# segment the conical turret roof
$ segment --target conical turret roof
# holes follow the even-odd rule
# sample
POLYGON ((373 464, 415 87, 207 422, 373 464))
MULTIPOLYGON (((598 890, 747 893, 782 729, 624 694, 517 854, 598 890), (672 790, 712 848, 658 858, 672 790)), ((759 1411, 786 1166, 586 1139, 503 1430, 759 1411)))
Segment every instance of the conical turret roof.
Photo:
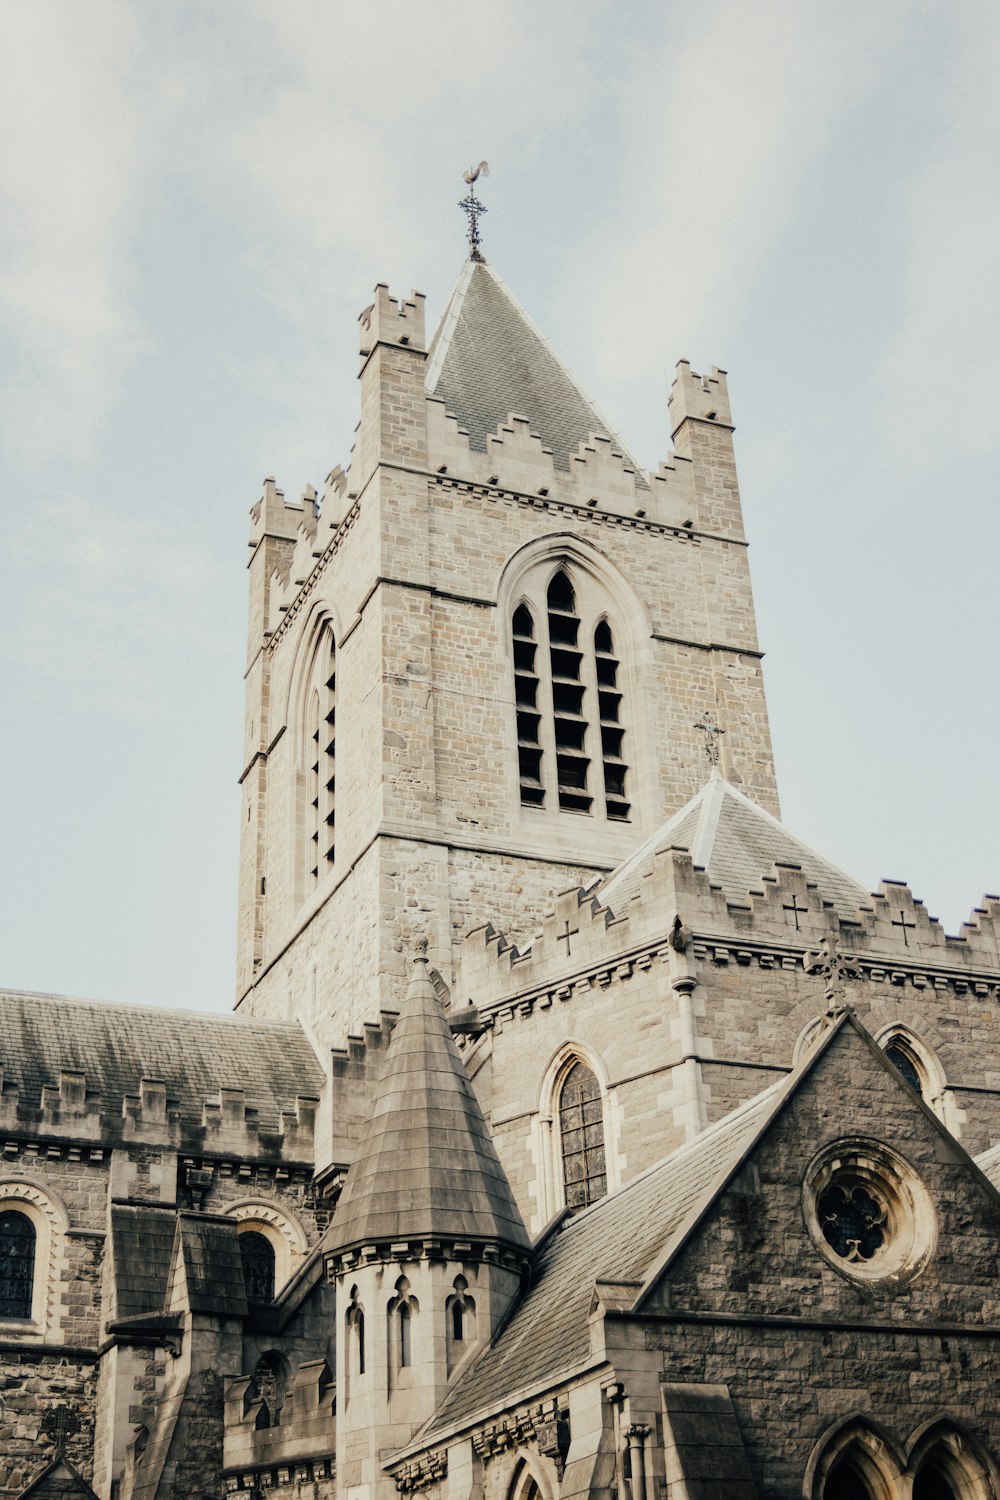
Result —
POLYGON ((486 439, 514 413, 525 418, 551 451, 555 468, 568 470, 570 458, 595 434, 607 438, 635 471, 637 484, 647 489, 648 481, 615 432, 587 396, 492 267, 482 260, 469 259, 458 279, 430 347, 426 378, 427 395, 440 398, 467 431, 472 450, 486 452, 486 439))
POLYGON ((431 981, 425 958, 417 958, 414 975, 390 1043, 371 1116, 339 1202, 332 1227, 331 1250, 338 1254, 363 1245, 428 1238, 484 1242, 526 1252, 530 1242, 489 1130, 431 981))

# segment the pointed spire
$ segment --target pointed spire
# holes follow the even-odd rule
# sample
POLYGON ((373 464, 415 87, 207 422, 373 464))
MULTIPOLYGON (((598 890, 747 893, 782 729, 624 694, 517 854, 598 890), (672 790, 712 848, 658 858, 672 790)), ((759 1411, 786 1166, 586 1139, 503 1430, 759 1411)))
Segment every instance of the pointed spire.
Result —
POLYGON ((595 434, 610 440, 613 450, 624 455, 641 488, 648 488, 648 481, 615 432, 599 412, 493 268, 480 259, 470 258, 464 265, 430 347, 426 373, 426 394, 444 401, 447 410, 467 430, 472 450, 486 453, 488 439, 514 413, 525 419, 551 452, 555 469, 568 471, 571 459, 595 434))
POLYGON ((370 1119, 334 1216, 331 1249, 338 1253, 363 1246, 422 1239, 462 1240, 525 1252, 530 1244, 508 1181, 431 980, 425 953, 418 953, 409 989, 391 1040, 370 1119))

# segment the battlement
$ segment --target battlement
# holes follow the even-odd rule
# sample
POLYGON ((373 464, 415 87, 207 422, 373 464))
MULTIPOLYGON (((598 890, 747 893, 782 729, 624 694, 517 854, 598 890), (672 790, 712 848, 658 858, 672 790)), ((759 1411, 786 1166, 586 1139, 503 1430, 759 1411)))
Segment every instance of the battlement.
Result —
POLYGON ((713 366, 708 376, 702 376, 691 370, 688 360, 680 360, 677 365, 677 373, 669 395, 671 433, 675 434, 683 422, 689 418, 731 428, 732 420, 726 371, 713 366))
POLYGON ((1000 995, 1000 898, 988 897, 959 937, 949 937, 904 883, 886 880, 852 915, 838 913, 832 901, 793 862, 778 862, 742 900, 730 897, 692 859, 686 848, 668 847, 654 853, 637 884, 619 908, 608 906, 588 887, 561 893, 530 947, 520 950, 488 923, 467 934, 460 969, 461 1003, 484 1017, 495 1007, 518 1006, 518 997, 546 987, 561 998, 570 998, 582 975, 605 972, 607 982, 626 975, 639 952, 679 947, 720 964, 759 962, 764 966, 799 967, 808 954, 824 947, 854 954, 870 977, 919 988, 951 987, 958 991, 1000 995))
POLYGON ((255 548, 264 537, 269 536, 283 540, 294 541, 301 525, 315 529, 317 514, 314 491, 310 485, 300 501, 287 501, 283 490, 278 487, 272 475, 264 479, 261 497, 250 510, 251 528, 249 545, 255 548))
POLYGON ((375 288, 375 301, 359 315, 360 335, 360 355, 363 363, 379 343, 409 348, 419 352, 426 352, 425 335, 424 295, 413 290, 409 300, 397 300, 391 297, 386 283, 378 283, 375 288))

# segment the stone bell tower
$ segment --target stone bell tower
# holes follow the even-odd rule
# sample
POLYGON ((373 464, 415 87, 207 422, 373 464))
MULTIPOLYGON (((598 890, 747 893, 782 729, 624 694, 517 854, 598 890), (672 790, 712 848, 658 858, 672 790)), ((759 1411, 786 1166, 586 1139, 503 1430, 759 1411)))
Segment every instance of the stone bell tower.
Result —
POLYGON ((674 453, 652 473, 642 470, 493 270, 477 253, 467 260, 429 346, 420 294, 397 302, 381 284, 360 320, 361 417, 348 471, 333 469, 320 497, 311 489, 292 503, 270 479, 252 513, 237 1006, 253 1015, 301 1018, 323 1042, 335 1044, 402 998, 406 953, 425 936, 438 984, 450 985, 463 934, 488 920, 520 940, 531 935, 556 893, 615 867, 701 786, 707 767, 698 721, 708 711, 720 725, 727 778, 772 812, 777 801, 724 371, 701 377, 681 362, 669 401, 674 453))

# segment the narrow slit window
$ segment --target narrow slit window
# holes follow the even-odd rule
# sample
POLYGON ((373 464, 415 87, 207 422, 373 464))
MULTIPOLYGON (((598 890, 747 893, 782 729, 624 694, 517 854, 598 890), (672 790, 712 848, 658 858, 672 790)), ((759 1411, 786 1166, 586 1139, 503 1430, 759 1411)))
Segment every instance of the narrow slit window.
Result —
POLYGON ((515 610, 512 623, 515 673, 515 696, 520 792, 522 805, 543 805, 545 795, 542 780, 542 752, 540 734, 539 684, 537 654, 538 650, 533 617, 526 605, 522 604, 515 610))
POLYGON ((606 814, 609 819, 625 822, 630 816, 630 804, 626 796, 626 781, 627 767, 624 757, 624 730, 621 720, 621 695, 619 688, 620 662, 615 651, 612 631, 607 621, 601 620, 594 631, 594 646, 604 781, 606 814))
POLYGON ((412 1323, 410 1306, 405 1302, 400 1304, 397 1310, 398 1328, 398 1360, 400 1368, 408 1368, 411 1363, 411 1331, 412 1323))

